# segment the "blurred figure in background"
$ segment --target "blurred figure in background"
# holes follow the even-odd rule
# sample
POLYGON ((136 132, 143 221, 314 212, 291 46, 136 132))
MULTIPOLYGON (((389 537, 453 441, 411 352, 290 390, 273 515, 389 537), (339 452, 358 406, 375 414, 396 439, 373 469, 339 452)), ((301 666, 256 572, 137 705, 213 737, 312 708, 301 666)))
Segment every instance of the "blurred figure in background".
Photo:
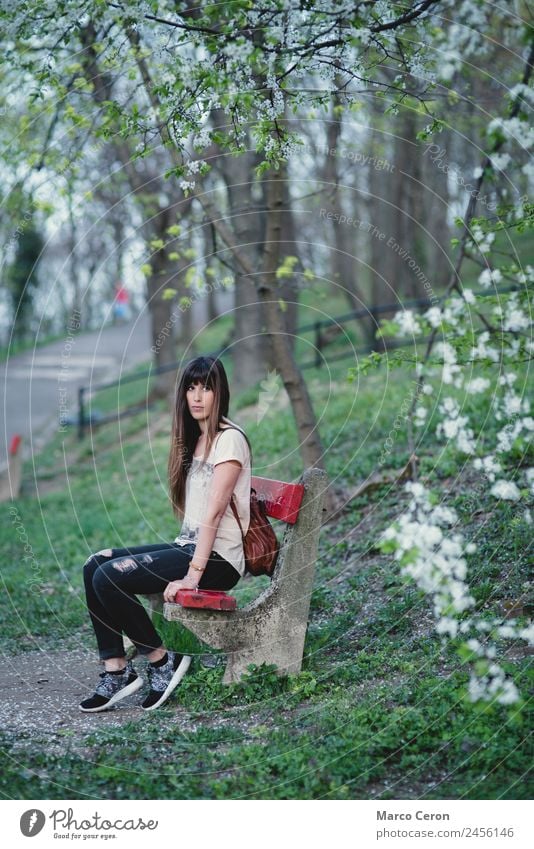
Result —
POLYGON ((115 296, 113 304, 113 324, 115 325, 127 322, 130 318, 129 292, 120 281, 115 284, 115 296))

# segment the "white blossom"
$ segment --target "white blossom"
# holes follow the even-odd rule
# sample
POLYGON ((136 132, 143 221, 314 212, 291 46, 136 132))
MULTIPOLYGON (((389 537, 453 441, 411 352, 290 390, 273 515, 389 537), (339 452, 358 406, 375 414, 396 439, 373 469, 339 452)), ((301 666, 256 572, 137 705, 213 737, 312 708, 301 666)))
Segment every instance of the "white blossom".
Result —
POLYGON ((466 384, 466 392, 469 394, 478 394, 484 392, 491 385, 491 381, 488 379, 479 377, 471 380, 466 384))
POLYGON ((516 685, 509 679, 499 681, 499 687, 497 697, 497 701, 501 704, 505 705, 512 704, 518 701, 519 695, 516 685))
MULTIPOLYGON (((473 541, 466 544, 462 533, 444 534, 443 527, 458 520, 455 511, 443 505, 433 506, 429 491, 419 482, 408 482, 404 489, 412 496, 407 511, 383 533, 382 539, 395 544, 395 559, 402 561, 401 572, 412 578, 418 586, 432 598, 437 634, 454 640, 462 633, 468 637, 465 644, 478 658, 487 660, 486 672, 476 674, 474 668, 467 688, 471 700, 496 701, 504 706, 518 701, 519 694, 515 685, 496 661, 497 647, 486 635, 483 641, 474 634, 490 634, 496 639, 522 639, 530 644, 534 643, 534 626, 481 619, 477 614, 465 615, 475 605, 466 582, 467 566, 463 553, 472 554, 477 550, 473 541)), ((489 454, 485 459, 487 468, 494 468, 498 465, 489 454)), ((447 407, 454 410, 454 402, 447 398, 447 407)))
POLYGON ((521 497, 519 490, 515 483, 503 479, 495 482, 490 491, 493 496, 505 500, 518 501, 521 497))
POLYGON ((512 307, 508 313, 504 316, 503 325, 503 330, 518 331, 528 328, 530 324, 530 318, 520 308, 512 304, 512 307))
POLYGON ((488 288, 492 283, 499 283, 502 279, 502 274, 499 269, 495 269, 485 268, 481 273, 478 278, 478 283, 484 288, 488 288))
POLYGON ((477 337, 477 346, 471 349, 471 356, 473 360, 478 359, 485 359, 487 358, 495 362, 498 362, 500 358, 499 352, 491 346, 487 345, 489 338, 489 331, 484 331, 477 337))
POLYGON ((509 138, 514 140, 521 146, 527 150, 534 145, 534 128, 524 121, 517 117, 509 118, 501 118, 500 117, 492 120, 488 126, 488 133, 492 133, 496 130, 500 130, 509 138))
POLYGON ((517 274, 517 278, 520 283, 534 282, 534 267, 528 264, 524 269, 517 274))
POLYGON ((459 625, 458 620, 450 617, 443 617, 439 619, 436 625, 436 629, 437 633, 443 635, 447 634, 453 639, 457 636, 459 625))
POLYGON ((508 93, 509 96, 512 101, 520 96, 528 102, 534 106, 534 89, 522 83, 518 83, 513 87, 512 87, 508 93))
POLYGON ((453 383, 457 385, 456 381, 458 380, 461 370, 460 366, 457 363, 455 350, 451 344, 447 342, 438 342, 436 346, 436 353, 442 356, 443 360, 442 377, 442 381, 447 384, 453 383))
POLYGON ((407 310, 403 310, 396 313, 393 319, 394 322, 399 325, 399 331, 401 335, 418 334, 421 332, 421 327, 416 317, 412 311, 407 310))
POLYGON ((510 162, 511 158, 507 152, 502 154, 491 154, 491 160, 492 164, 495 169, 500 171, 504 171, 510 162))
POLYGON ((500 637, 508 638, 512 639, 516 637, 516 631, 515 626, 508 624, 497 627, 497 632, 500 637))
POLYGON ((203 127, 193 140, 193 146, 198 149, 204 148, 208 146, 211 142, 211 137, 209 129, 207 127, 203 127))
POLYGON ((446 397, 439 408, 440 412, 446 417, 438 425, 436 431, 437 436, 444 435, 447 439, 451 440, 455 439, 459 451, 466 454, 471 454, 475 452, 475 443, 473 430, 468 425, 468 417, 460 415, 458 404, 452 397, 446 397))
POLYGON ((202 160, 192 160, 187 163, 187 168, 188 174, 198 173, 202 165, 206 163, 202 160))
POLYGON ((495 239, 495 233, 491 231, 485 233, 479 225, 474 225, 471 232, 472 237, 480 252, 484 254, 490 252, 492 244, 495 239))
POLYGON ((512 372, 508 372, 499 376, 499 381, 498 379, 499 385, 511 386, 516 382, 517 378, 517 374, 512 372))
POLYGON ((476 458, 473 462, 474 469, 482 469, 487 478, 492 482, 495 481, 496 474, 502 471, 502 466, 495 458, 493 455, 488 455, 483 458, 476 458))
POLYGON ((424 318, 426 318, 429 323, 431 327, 435 328, 440 326, 442 321, 443 315, 441 309, 438 307, 430 307, 424 314, 424 318))
POLYGON ((427 412, 426 408, 422 406, 418 406, 415 411, 414 416, 414 422, 417 427, 422 427, 424 424, 427 417, 427 412))
POLYGON ((522 639, 526 641, 530 646, 534 645, 534 623, 530 622, 529 625, 519 631, 518 636, 522 639))

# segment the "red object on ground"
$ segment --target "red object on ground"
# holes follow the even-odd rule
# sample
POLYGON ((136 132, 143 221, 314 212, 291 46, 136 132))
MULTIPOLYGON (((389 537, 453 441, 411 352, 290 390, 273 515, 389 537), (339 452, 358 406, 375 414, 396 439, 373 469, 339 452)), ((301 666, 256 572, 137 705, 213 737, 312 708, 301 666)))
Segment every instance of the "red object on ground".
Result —
POLYGON ((10 456, 16 455, 21 442, 21 437, 19 434, 15 434, 12 438, 10 443, 9 452, 10 456))
POLYGON ((234 610, 237 606, 237 602, 235 598, 222 591, 206 590, 196 590, 182 589, 177 592, 175 598, 175 603, 179 604, 184 607, 189 607, 210 609, 217 610, 234 610))
POLYGON ((293 525, 297 520, 304 492, 303 484, 292 484, 285 482, 258 477, 252 477, 251 486, 256 492, 257 498, 265 503, 267 515, 293 525))

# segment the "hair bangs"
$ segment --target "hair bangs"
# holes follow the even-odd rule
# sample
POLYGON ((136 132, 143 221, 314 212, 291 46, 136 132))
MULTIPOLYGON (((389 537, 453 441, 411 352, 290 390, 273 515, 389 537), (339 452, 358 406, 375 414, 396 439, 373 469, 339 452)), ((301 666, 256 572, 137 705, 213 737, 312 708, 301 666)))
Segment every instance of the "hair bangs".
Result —
POLYGON ((217 378, 214 359, 205 357, 198 357, 189 364, 186 368, 183 379, 184 386, 188 386, 200 383, 207 386, 210 389, 215 390, 216 386, 217 378))

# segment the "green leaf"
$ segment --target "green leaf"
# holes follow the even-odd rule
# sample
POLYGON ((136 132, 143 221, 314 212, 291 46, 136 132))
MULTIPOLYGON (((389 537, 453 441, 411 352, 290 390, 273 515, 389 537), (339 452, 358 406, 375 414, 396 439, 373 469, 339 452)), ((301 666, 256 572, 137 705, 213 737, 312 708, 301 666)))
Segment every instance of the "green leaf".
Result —
POLYGON ((282 263, 279 267, 276 272, 276 278, 279 279, 290 278, 294 274, 294 270, 295 266, 298 262, 298 257, 289 255, 285 257, 282 263))

